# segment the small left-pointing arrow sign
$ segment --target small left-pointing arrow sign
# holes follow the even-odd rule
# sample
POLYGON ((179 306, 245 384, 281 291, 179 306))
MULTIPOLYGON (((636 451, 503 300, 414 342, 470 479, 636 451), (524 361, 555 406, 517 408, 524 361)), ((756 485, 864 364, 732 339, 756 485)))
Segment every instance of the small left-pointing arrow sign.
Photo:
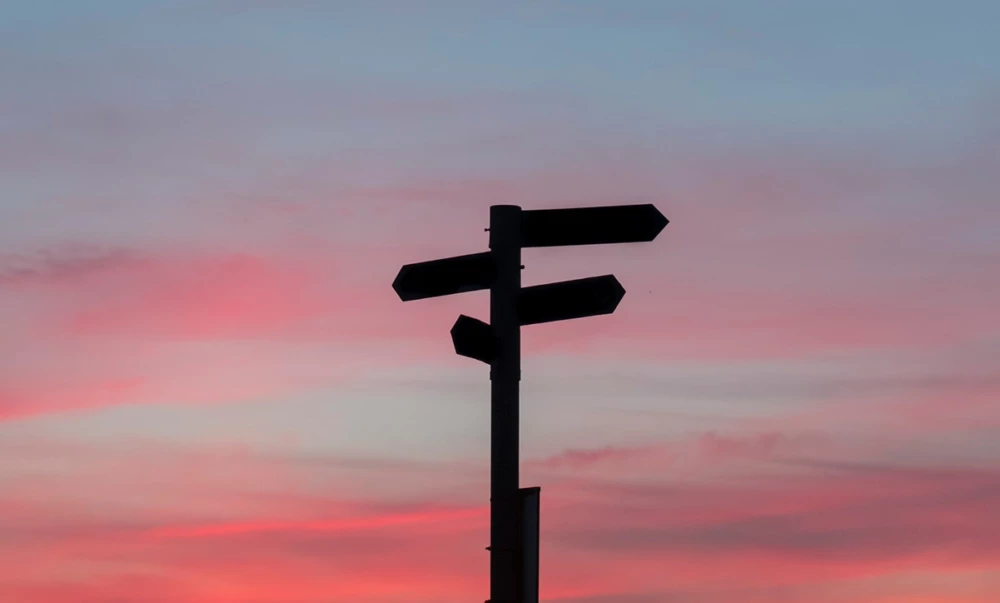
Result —
POLYGON ((481 361, 488 364, 492 362, 496 355, 497 342, 493 328, 485 322, 461 314, 451 330, 451 335, 456 353, 460 355, 481 361))
POLYGON ((402 301, 408 301, 486 289, 492 285, 495 277, 494 263, 489 252, 479 253, 405 265, 401 268, 393 282, 392 286, 402 301))

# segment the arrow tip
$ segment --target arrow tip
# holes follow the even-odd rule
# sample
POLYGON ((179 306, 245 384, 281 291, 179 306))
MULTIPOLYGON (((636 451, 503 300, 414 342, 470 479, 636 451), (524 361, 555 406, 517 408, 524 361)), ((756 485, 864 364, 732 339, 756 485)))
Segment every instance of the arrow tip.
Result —
POLYGON ((653 204, 649 204, 649 208, 651 209, 650 224, 652 228, 652 238, 655 239, 669 223, 669 220, 653 204))
POLYGON ((450 331, 453 338, 464 328, 467 328, 467 325, 478 321, 471 317, 467 316, 463 314, 460 314, 450 331))
POLYGON ((404 293, 404 291, 402 287, 405 274, 408 270, 408 264, 401 267, 392 283, 392 287, 402 301, 410 301, 412 298, 404 293))
POLYGON ((614 301, 613 306, 611 310, 612 314, 615 311, 622 300, 626 292, 624 287, 616 277, 612 275, 613 284, 613 297, 614 301))

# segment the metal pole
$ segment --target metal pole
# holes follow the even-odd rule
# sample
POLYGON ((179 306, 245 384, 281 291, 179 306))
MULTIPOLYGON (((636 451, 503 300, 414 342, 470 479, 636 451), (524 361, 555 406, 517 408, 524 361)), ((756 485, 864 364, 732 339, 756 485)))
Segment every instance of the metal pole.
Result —
POLYGON ((490 308, 490 322, 496 334, 498 353, 491 365, 491 494, 490 557, 490 603, 521 603, 521 578, 520 524, 521 502, 519 492, 519 391, 520 369, 520 326, 517 314, 517 300, 521 283, 521 253, 520 238, 521 210, 520 206, 499 205, 490 207, 490 247, 496 270, 496 279, 491 289, 490 308))

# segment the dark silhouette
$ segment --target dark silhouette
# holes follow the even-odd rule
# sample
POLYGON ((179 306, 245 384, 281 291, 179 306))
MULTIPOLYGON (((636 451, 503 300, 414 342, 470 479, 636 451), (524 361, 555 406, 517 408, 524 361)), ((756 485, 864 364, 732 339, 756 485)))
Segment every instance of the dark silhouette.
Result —
POLYGON ((669 222, 652 204, 616 206, 522 211, 519 206, 499 205, 490 207, 490 251, 402 266, 392 285, 403 302, 490 288, 490 324, 461 314, 450 332, 456 353, 491 365, 491 480, 490 569, 490 603, 538 603, 538 560, 540 488, 519 488, 519 424, 520 326, 612 313, 626 292, 613 274, 521 288, 521 248, 600 244, 652 241, 669 222))

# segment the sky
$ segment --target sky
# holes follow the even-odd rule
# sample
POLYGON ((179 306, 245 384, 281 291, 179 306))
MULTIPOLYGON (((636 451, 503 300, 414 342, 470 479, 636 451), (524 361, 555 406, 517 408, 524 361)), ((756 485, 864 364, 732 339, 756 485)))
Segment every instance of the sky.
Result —
POLYGON ((7 0, 0 7, 0 601, 39 603, 464 603, 488 598, 489 368, 454 353, 448 332, 459 313, 489 319, 485 291, 402 304, 389 286, 402 264, 486 250, 489 205, 515 204, 527 209, 653 202, 671 222, 653 243, 524 250, 524 285, 614 273, 628 292, 613 315, 527 327, 522 332, 521 485, 541 487, 541 599, 557 603, 994 603, 1000 599, 1000 200, 1000 4, 991 1, 641 0, 512 1, 94 0, 86 2, 7 0))

